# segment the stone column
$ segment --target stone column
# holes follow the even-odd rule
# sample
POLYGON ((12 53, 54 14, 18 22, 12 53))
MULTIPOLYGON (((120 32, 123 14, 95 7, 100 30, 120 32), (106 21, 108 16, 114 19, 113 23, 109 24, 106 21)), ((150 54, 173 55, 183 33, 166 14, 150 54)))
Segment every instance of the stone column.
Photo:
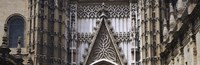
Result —
MULTIPOLYGON (((44 17, 43 24, 43 38, 42 42, 43 40, 42 46, 39 47, 43 47, 37 50, 39 50, 43 49, 43 51, 41 55, 39 56, 45 57, 47 54, 48 49, 47 46, 48 42, 47 44, 49 34, 48 36, 48 25, 49 23, 48 20, 49 22, 48 18, 49 20, 48 14, 49 16, 48 12, 49 12, 48 8, 48 4, 49 2, 48 1, 44 1, 44 12, 43 19, 44 17), (45 55, 42 55, 43 54, 45 55)), ((47 61, 46 60, 42 60, 38 62, 41 63, 43 64, 41 65, 46 65, 47 61)))
POLYGON ((157 36, 155 38, 156 44, 157 45, 153 47, 156 47, 154 51, 156 54, 154 57, 156 59, 154 63, 154 64, 159 65, 161 65, 160 61, 161 63, 160 59, 159 61, 161 51, 160 46, 160 42, 161 44, 160 39, 160 7, 158 6, 160 6, 159 2, 161 1, 159 0, 155 0, 156 3, 154 4, 155 10, 154 9, 155 13, 155 31, 154 32, 156 33, 153 33, 157 36))
POLYGON ((73 62, 77 61, 77 52, 76 54, 77 51, 76 46, 77 48, 76 44, 77 46, 77 3, 74 3, 70 5, 70 14, 69 12, 70 16, 70 27, 71 25, 70 29, 72 30, 69 31, 71 36, 70 39, 71 37, 71 43, 70 41, 71 46, 70 47, 69 45, 71 54, 69 55, 71 55, 70 58, 71 56, 70 63, 73 64, 77 64, 73 62))
POLYGON ((163 26, 163 41, 167 41, 166 40, 168 36, 168 35, 167 22, 165 18, 164 17, 163 26))
POLYGON ((54 65, 59 65, 58 60, 59 62, 59 55, 60 49, 59 51, 60 46, 59 37, 60 34, 59 29, 59 24, 61 20, 59 20, 59 14, 60 16, 59 10, 60 6, 59 8, 58 3, 61 2, 57 0, 53 0, 55 1, 54 4, 55 2, 54 7, 55 5, 54 14, 54 25, 53 23, 54 26, 53 28, 54 30, 53 34, 54 32, 53 36, 54 40, 53 45, 54 50, 53 48, 54 52, 53 51, 54 55, 53 55, 55 60, 56 60, 54 63, 54 65))
POLYGON ((68 0, 64 0, 63 3, 62 11, 63 11, 61 15, 62 16, 61 20, 62 18, 61 23, 61 31, 60 29, 61 37, 60 36, 61 41, 60 39, 61 45, 61 51, 62 49, 61 54, 61 65, 66 65, 67 64, 66 60, 67 62, 67 53, 68 55, 67 50, 67 39, 68 41, 66 33, 68 33, 67 30, 67 25, 68 17, 67 19, 68 13, 68 9, 67 11, 68 5, 68 0))

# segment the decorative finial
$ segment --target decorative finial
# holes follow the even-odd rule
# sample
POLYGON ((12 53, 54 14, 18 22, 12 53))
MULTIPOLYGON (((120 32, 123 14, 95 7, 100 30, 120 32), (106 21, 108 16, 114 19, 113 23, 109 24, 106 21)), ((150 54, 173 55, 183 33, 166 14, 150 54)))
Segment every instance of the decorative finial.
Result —
POLYGON ((99 14, 100 18, 104 17, 102 18, 107 18, 108 13, 107 12, 109 11, 106 10, 106 6, 104 2, 103 2, 101 6, 101 8, 99 12, 99 14))
POLYGON ((169 6, 170 8, 170 13, 173 13, 174 12, 173 5, 171 2, 169 6))
POLYGON ((105 7, 105 3, 103 1, 102 5, 104 9, 105 7))
POLYGON ((8 41, 7 34, 7 24, 4 24, 4 30, 3 41, 2 39, 3 42, 1 47, 3 48, 7 48, 7 39, 8 41))

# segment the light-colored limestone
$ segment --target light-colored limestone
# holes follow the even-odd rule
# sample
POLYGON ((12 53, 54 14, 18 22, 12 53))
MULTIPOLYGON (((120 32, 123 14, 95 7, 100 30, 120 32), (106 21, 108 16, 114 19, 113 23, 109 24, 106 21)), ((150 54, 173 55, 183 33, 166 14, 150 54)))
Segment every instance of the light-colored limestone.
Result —
MULTIPOLYGON (((27 33, 29 28, 28 23, 28 17, 29 19, 28 15, 29 11, 28 13, 28 0, 0 0, 0 31, 1 29, 0 34, 0 46, 2 43, 2 38, 4 33, 3 28, 4 30, 4 24, 8 22, 9 18, 16 15, 21 16, 23 17, 25 21, 24 20, 25 25, 24 34, 24 41, 25 45, 24 43, 25 47, 26 47, 27 43, 27 33)), ((16 53, 16 49, 14 48, 11 49, 11 54, 15 54, 16 53)), ((23 55, 24 54, 26 53, 26 49, 27 48, 23 48, 22 51, 23 55)))

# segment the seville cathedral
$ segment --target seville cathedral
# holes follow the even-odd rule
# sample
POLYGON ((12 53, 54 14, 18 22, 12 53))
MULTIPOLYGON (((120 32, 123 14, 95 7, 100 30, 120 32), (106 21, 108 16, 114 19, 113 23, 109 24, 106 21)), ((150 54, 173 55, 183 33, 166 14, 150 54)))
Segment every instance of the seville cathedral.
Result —
POLYGON ((200 65, 200 0, 0 0, 0 65, 200 65))

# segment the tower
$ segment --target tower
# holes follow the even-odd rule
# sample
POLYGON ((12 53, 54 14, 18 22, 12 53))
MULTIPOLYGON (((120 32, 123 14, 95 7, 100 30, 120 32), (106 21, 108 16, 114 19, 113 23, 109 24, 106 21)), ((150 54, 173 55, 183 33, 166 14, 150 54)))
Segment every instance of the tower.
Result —
POLYGON ((142 53, 141 58, 142 56, 142 65, 160 65, 160 55, 159 55, 161 51, 160 49, 161 47, 160 37, 161 37, 160 35, 162 30, 160 28, 161 21, 160 20, 160 0, 141 0, 140 2, 139 0, 140 15, 141 17, 140 24, 141 22, 140 35, 141 33, 140 38, 141 42, 140 43, 142 53))
POLYGON ((67 38, 67 34, 66 36, 67 30, 66 32, 67 26, 67 21, 66 23, 67 17, 67 6, 68 0, 29 0, 29 22, 28 22, 30 27, 29 28, 28 38, 30 51, 33 62, 34 65, 66 65, 67 63, 67 44, 66 46, 67 38))

